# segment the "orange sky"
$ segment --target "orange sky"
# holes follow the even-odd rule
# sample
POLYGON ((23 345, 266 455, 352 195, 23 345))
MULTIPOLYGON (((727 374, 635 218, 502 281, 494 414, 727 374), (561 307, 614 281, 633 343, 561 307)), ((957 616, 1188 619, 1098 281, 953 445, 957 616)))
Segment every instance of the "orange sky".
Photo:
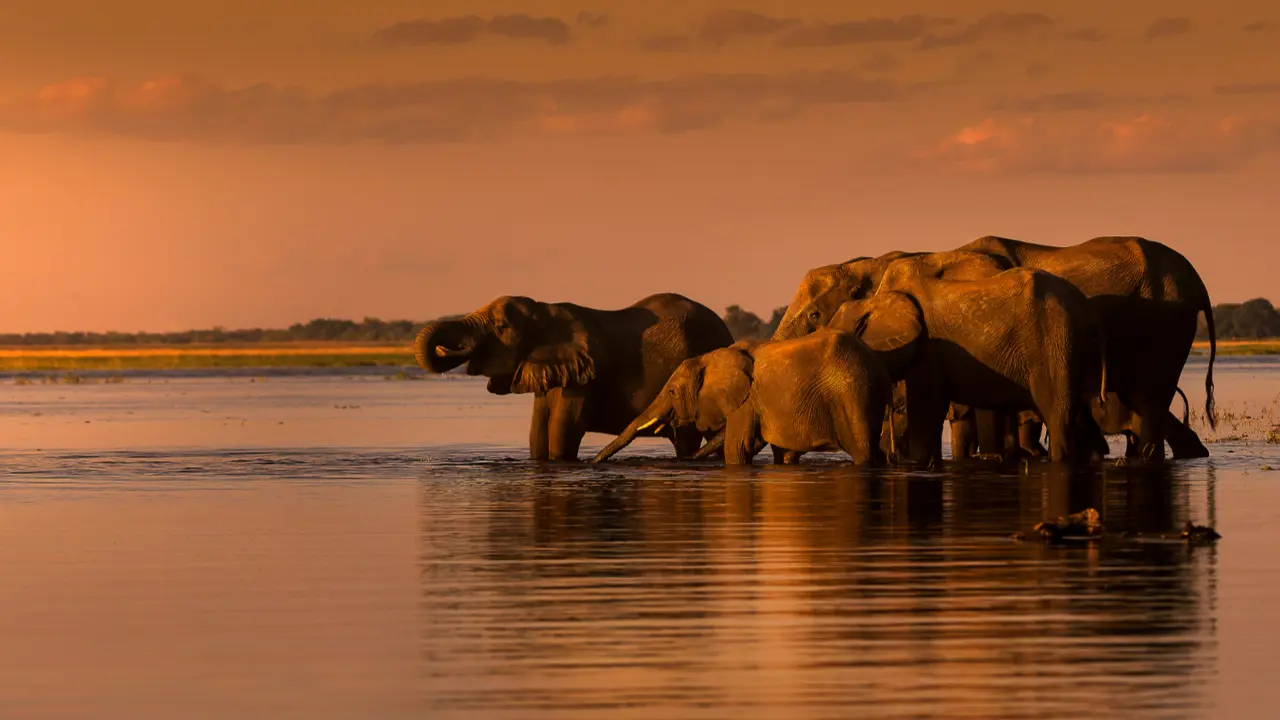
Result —
POLYGON ((1280 184, 1280 10, 1273 2, 1077 1, 1069 11, 985 2, 607 2, 227 0, 17 0, 0 5, 0 245, 0 332, 69 329, 167 330, 203 326, 277 326, 317 316, 427 318, 474 308, 503 293, 617 308, 657 291, 680 291, 717 309, 736 302, 765 315, 789 299, 806 268, 891 249, 949 249, 986 232, 1061 245, 1105 234, 1142 234, 1182 250, 1200 269, 1216 302, 1279 295, 1273 278, 1280 261, 1276 191, 1280 184))

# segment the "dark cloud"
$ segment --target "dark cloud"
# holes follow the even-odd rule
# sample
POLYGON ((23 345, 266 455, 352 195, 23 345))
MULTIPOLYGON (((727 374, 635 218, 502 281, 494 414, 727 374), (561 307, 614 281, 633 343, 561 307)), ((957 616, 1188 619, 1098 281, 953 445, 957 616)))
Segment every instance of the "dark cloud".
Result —
POLYGON ((1014 174, 1206 173, 1235 169, 1280 150, 1280 125, 1273 119, 1224 118, 1210 121, 1197 121, 1147 114, 1102 122, 1069 123, 1049 122, 1029 117, 1006 120, 990 118, 961 129, 934 146, 915 153, 915 160, 928 166, 973 173, 1014 174))
POLYGON ((1055 26, 1057 22, 1052 18, 1039 12, 1019 12, 997 11, 982 17, 958 32, 946 35, 927 34, 921 40, 919 48, 923 50, 954 46, 969 45, 993 38, 1019 38, 1042 34, 1055 26))
POLYGON ((992 111, 1003 112, 1037 113, 1093 110, 1138 105, 1166 105, 1184 101, 1186 97, 1180 94, 1144 95, 1113 94, 1098 90, 1047 93, 1030 96, 997 98, 991 105, 992 111))
POLYGON ((902 60, 897 56, 883 52, 877 52, 868 57, 863 63, 863 67, 870 72, 883 73, 899 69, 903 64, 902 60))
POLYGON ((1243 26, 1242 30, 1246 32, 1258 32, 1274 30, 1277 25, 1263 21, 1253 21, 1243 26))
POLYGON ((699 41, 715 45, 721 45, 737 38, 770 36, 799 25, 800 21, 795 18, 773 17, 750 11, 731 9, 718 9, 707 13, 697 27, 695 35, 699 41))
POLYGON ((575 21, 578 26, 590 29, 596 29, 604 27, 609 23, 610 17, 607 13, 593 13, 585 10, 579 12, 575 21))
POLYGON ((779 40, 780 45, 790 47, 820 46, 825 47, 872 43, 906 42, 920 39, 929 31, 935 28, 953 25, 956 21, 952 18, 932 17, 916 14, 893 18, 873 18, 862 20, 830 23, 820 22, 798 27, 785 33, 779 40))
POLYGON ((1189 33, 1193 27, 1193 23, 1189 18, 1181 17, 1168 17, 1156 19, 1144 28, 1143 37, 1148 40, 1152 40, 1177 36, 1189 33))
POLYGON ((1280 82, 1271 82, 1267 83, 1235 84, 1218 85, 1215 89, 1216 93, 1222 95, 1249 95, 1272 94, 1280 93, 1280 82))
POLYGON ((430 143, 478 140, 517 134, 676 133, 741 121, 768 121, 795 116, 817 106, 904 100, 912 90, 889 80, 869 80, 852 73, 830 71, 780 75, 693 75, 671 80, 649 81, 624 76, 544 82, 521 82, 478 78, 410 84, 367 84, 324 94, 265 83, 232 89, 193 75, 162 78, 132 87, 103 78, 85 78, 45 87, 25 102, 0 105, 0 130, 111 135, 153 140, 242 143, 430 143))
POLYGON ((1066 38, 1072 40, 1095 43, 1102 42, 1106 39, 1106 35, 1097 28, 1082 28, 1066 33, 1066 38))
POLYGON ((495 15, 487 19, 474 15, 462 16, 431 20, 424 19, 399 22, 374 32, 370 37, 370 43, 388 48, 434 45, 460 44, 473 42, 488 34, 517 39, 532 39, 544 41, 553 45, 565 45, 570 41, 572 34, 569 24, 559 18, 530 16, 525 14, 495 15))

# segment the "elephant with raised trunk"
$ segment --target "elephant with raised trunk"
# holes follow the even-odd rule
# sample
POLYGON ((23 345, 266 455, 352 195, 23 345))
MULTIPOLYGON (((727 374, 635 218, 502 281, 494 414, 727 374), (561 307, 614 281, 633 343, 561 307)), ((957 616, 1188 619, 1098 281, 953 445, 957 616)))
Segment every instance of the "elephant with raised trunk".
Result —
POLYGON ((883 364, 867 346, 850 334, 827 330, 801 339, 775 342, 742 342, 683 362, 654 401, 621 434, 595 457, 596 462, 606 460, 628 445, 640 433, 655 427, 693 428, 714 438, 697 455, 698 459, 723 450, 726 464, 749 464, 765 444, 798 452, 843 450, 858 464, 883 464, 885 456, 880 447, 881 430, 892 395, 892 382, 883 364))
POLYGON ((902 258, 887 268, 875 296, 844 302, 829 321, 832 328, 852 331, 883 359, 894 380, 906 380, 908 456, 917 463, 931 463, 941 459, 941 430, 951 402, 1011 413, 1032 409, 1044 420, 1050 436, 1050 458, 1054 463, 1085 458, 1076 443, 1092 425, 1088 395, 1105 395, 1107 372, 1104 362, 1104 339, 1083 295, 1069 283, 1049 273, 1015 268, 984 280, 958 281, 936 279, 925 264, 902 258))
POLYGON ((878 258, 860 257, 844 263, 816 268, 806 274, 773 338, 778 339, 800 336, 826 324, 844 301, 873 295, 890 263, 903 258, 918 258, 937 278, 964 280, 989 276, 992 270, 1019 267, 1042 270, 1063 278, 1084 293, 1106 334, 1109 383, 1121 403, 1142 419, 1138 453, 1148 457, 1163 457, 1166 439, 1175 457, 1203 457, 1203 446, 1189 428, 1168 429, 1179 420, 1169 411, 1179 378, 1194 339, 1198 314, 1204 311, 1210 334, 1210 359, 1206 382, 1206 414, 1214 427, 1212 370, 1217 345, 1209 296, 1200 276, 1186 258, 1164 244, 1138 237, 1100 237, 1069 247, 1046 246, 986 235, 949 253, 892 252, 878 258))
MULTIPOLYGON (((585 432, 617 434, 640 412, 647 408, 682 361, 731 344, 734 340, 721 318, 712 310, 679 294, 655 294, 621 310, 600 310, 569 303, 541 303, 526 297, 501 297, 460 319, 427 324, 416 337, 415 352, 418 364, 429 373, 442 373, 466 364, 467 374, 488 376, 488 391, 495 394, 528 393, 535 394, 529 441, 532 459, 575 461, 585 432)), ((704 438, 693 428, 678 430, 669 428, 647 434, 670 439, 680 457, 695 454, 704 438)))

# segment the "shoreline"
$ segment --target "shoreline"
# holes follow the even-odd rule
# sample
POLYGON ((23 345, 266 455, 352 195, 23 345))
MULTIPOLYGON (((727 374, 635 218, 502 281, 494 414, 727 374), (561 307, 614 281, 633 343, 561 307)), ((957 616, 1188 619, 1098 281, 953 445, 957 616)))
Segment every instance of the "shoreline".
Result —
MULTIPOLYGON (((411 347, 401 343, 389 344, 333 342, 296 342, 292 343, 173 345, 65 346, 0 346, 0 373, 101 372, 136 370, 185 370, 239 368, 290 368, 417 367, 411 347)), ((1280 355, 1280 339, 1260 340, 1219 340, 1217 346, 1218 356, 1253 356, 1280 355)), ((1203 356, 1208 354, 1208 341, 1198 341, 1193 344, 1192 355, 1203 356)))

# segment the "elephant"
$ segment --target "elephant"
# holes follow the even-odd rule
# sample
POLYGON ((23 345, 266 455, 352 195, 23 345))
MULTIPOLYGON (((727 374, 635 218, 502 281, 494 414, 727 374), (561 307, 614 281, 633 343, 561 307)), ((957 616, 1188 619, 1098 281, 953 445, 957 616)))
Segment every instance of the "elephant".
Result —
POLYGON ((886 368, 868 347, 851 334, 825 330, 796 340, 738 343, 683 362, 651 405, 638 415, 623 432, 594 458, 597 463, 608 459, 628 445, 641 432, 654 427, 690 427, 716 436, 694 456, 700 459, 722 450, 727 465, 749 464, 767 442, 777 448, 799 451, 843 450, 858 464, 882 465, 886 458, 880 446, 882 424, 892 398, 892 383, 886 368))
MULTIPOLYGON (((978 279, 1015 266, 1043 270, 1062 277, 1083 292, 1105 330, 1111 386, 1118 401, 1149 422, 1141 423, 1143 455, 1163 457, 1166 438, 1175 457, 1200 457, 1203 446, 1187 426, 1169 431, 1178 420, 1168 410, 1194 337, 1198 313, 1205 312, 1210 338, 1210 358, 1206 382, 1206 411, 1211 427, 1217 427, 1213 407, 1213 366, 1216 355, 1216 335, 1208 291, 1189 260, 1166 245, 1140 237, 1098 237, 1073 246, 1053 247, 986 235, 953 251, 934 253, 893 251, 877 258, 859 257, 843 263, 815 268, 807 272, 774 335, 774 339, 798 337, 827 324, 843 302, 873 295, 890 263, 914 257, 940 279, 978 279)), ((975 415, 990 417, 990 411, 980 410, 975 415)))
MULTIPOLYGON (((729 345, 734 341, 725 323, 714 311, 679 294, 665 293, 649 296, 622 310, 600 310, 569 303, 542 303, 523 296, 502 296, 460 319, 428 323, 416 337, 415 353, 418 364, 429 373, 442 373, 466 364, 467 374, 488 376, 488 391, 494 394, 533 393, 534 401, 529 439, 530 455, 533 460, 575 461, 585 432, 617 434, 656 397, 666 381, 683 360, 729 345)), ((679 457, 689 457, 702 445, 702 436, 693 428, 682 430, 669 429, 659 435, 671 440, 679 457)))
POLYGON ((1057 464, 1078 459, 1077 442, 1093 423, 1088 404, 1088 393, 1106 396, 1105 338, 1082 293, 1066 281, 1046 272, 1015 268, 983 280, 958 281, 937 279, 926 264, 908 258, 895 261, 884 273, 877 292, 869 298, 843 302, 827 327, 856 334, 884 361, 893 379, 906 381, 908 456, 917 463, 931 463, 941 459, 941 426, 952 402, 1010 412, 1034 410, 1043 418, 1050 437, 1049 459, 1057 464))

